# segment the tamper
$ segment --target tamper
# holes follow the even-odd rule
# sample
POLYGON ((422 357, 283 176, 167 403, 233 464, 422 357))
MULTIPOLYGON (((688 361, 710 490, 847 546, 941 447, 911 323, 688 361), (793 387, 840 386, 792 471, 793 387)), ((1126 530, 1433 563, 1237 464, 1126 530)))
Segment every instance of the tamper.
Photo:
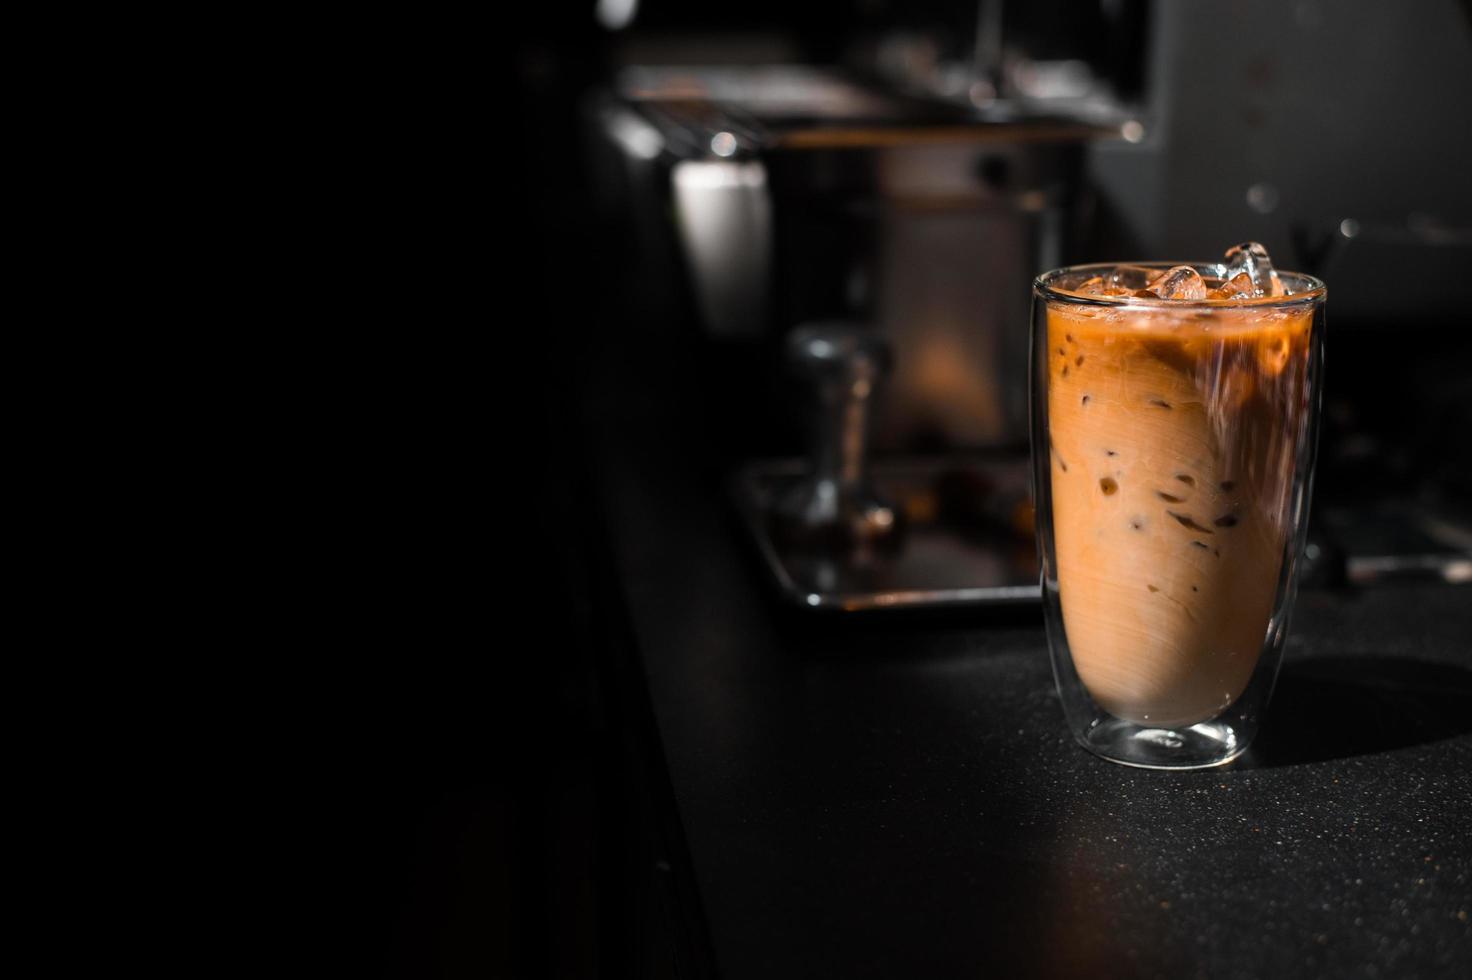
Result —
POLYGON ((897 514, 893 507, 876 496, 867 478, 865 462, 869 409, 875 389, 891 367, 892 356, 886 340, 872 330, 854 323, 828 322, 801 326, 788 337, 785 354, 789 367, 809 382, 815 404, 811 437, 811 472, 776 501, 774 516, 777 531, 791 543, 824 548, 840 548, 863 543, 877 543, 897 531, 897 514))

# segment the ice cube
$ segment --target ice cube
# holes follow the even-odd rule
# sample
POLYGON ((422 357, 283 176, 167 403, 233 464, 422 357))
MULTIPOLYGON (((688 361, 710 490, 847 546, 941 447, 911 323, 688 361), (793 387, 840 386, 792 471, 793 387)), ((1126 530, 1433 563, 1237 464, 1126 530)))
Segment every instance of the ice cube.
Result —
POLYGON ((1253 297, 1256 288, 1249 274, 1244 271, 1236 274, 1222 283, 1219 287, 1208 292, 1208 299, 1226 299, 1238 297, 1253 297))
POLYGON ((1095 276, 1086 280, 1070 290, 1073 292, 1091 296, 1122 296, 1129 295, 1134 291, 1114 286, 1105 276, 1095 276))
POLYGON ((1194 268, 1182 265, 1174 267, 1162 273, 1147 284, 1146 288, 1136 295, 1153 295, 1161 299, 1199 300, 1207 298, 1207 290, 1204 281, 1194 268))
POLYGON ((1225 269, 1224 280, 1233 280, 1239 273, 1246 273, 1253 284, 1252 296, 1281 296, 1285 294, 1285 290, 1273 267, 1267 251, 1264 246, 1256 242, 1244 242, 1227 250, 1225 257, 1225 269))
POLYGON ((1155 270, 1139 266, 1122 265, 1115 268, 1108 276, 1107 285, 1112 288, 1118 293, 1131 293, 1146 288, 1147 284, 1159 274, 1155 270))

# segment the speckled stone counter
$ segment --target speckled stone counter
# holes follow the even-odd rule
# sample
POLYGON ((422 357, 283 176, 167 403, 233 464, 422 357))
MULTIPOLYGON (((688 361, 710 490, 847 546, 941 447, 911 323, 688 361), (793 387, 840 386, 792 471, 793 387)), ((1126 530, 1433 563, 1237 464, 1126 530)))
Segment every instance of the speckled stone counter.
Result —
POLYGON ((1042 977, 1466 977, 1472 966, 1472 588, 1429 584, 1301 595, 1278 690, 1258 744, 1230 767, 1182 774, 1134 770, 1099 761, 1077 746, 1065 731, 1037 615, 849 619, 784 612, 773 602, 720 493, 718 474, 689 465, 637 429, 608 425, 595 453, 602 517, 668 781, 711 970, 724 978, 977 976, 1042 977))
POLYGON ((706 446, 710 430, 697 414, 669 408, 697 403, 697 377, 664 338, 634 350, 625 336, 612 351, 642 368, 641 381, 601 368, 586 394, 597 531, 608 545, 604 596, 620 610, 630 650, 622 670, 647 722, 667 848, 653 863, 681 915, 665 916, 698 952, 676 972, 733 979, 786 977, 1399 978, 1472 976, 1472 587, 1429 584, 1301 593, 1278 685, 1258 742, 1230 767, 1183 773, 1136 770, 1098 760, 1071 741, 1056 697, 1039 611, 920 616, 822 614, 784 609, 775 599, 723 491, 730 464, 706 446))

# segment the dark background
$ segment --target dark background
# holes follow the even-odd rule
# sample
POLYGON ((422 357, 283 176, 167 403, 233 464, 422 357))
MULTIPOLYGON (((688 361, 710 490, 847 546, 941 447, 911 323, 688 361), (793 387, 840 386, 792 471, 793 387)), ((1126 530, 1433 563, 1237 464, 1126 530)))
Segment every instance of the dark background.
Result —
MULTIPOLYGON (((393 447, 363 479, 384 481, 382 525, 363 563, 385 577, 348 605, 362 653, 345 653, 330 694, 339 705, 320 776, 328 796, 321 836, 329 893, 346 899, 340 927, 347 956, 366 974, 402 977, 600 977, 600 890, 609 874, 609 797, 622 791, 607 742, 604 698, 593 658, 595 618, 587 571, 596 536, 576 402, 590 331, 610 328, 598 299, 602 281, 577 128, 578 97, 602 71, 590 3, 555 3, 494 10, 490 55, 474 51, 476 70, 458 78, 492 93, 486 153, 453 139, 472 156, 425 168, 413 163, 426 205, 452 210, 412 229, 429 229, 433 254, 444 244, 463 253, 465 286, 443 282, 457 296, 448 327, 423 366, 439 380, 412 382, 376 422, 393 447), (455 192, 433 186, 441 177, 454 181, 455 192)), ((465 126, 460 112, 434 108, 427 128, 465 126)), ((449 104, 484 117, 488 103, 460 95, 449 104)), ((463 39, 442 37, 447 59, 471 54, 463 39)), ((437 285, 446 278, 423 258, 423 282, 437 285)))
MULTIPOLYGON (((415 417, 459 416, 441 429, 402 436, 410 470, 417 460, 443 490, 413 494, 422 514, 387 548, 407 560, 425 562, 424 575, 405 575, 393 609, 363 609, 367 621, 384 627, 373 643, 397 653, 344 666, 343 694, 364 737, 354 740, 340 795, 348 804, 331 831, 349 854, 346 873, 371 965, 395 976, 583 977, 617 975, 627 966, 628 917, 662 913, 628 907, 630 865, 644 824, 660 819, 639 809, 660 791, 657 753, 619 599, 605 590, 609 563, 584 425, 587 378, 606 367, 593 354, 599 341, 632 329, 617 299, 628 286, 618 259, 619 229, 593 207, 579 99, 609 70, 608 41, 583 3, 530 5, 497 16, 488 226, 466 235, 467 246, 488 255, 495 268, 489 393, 424 391, 432 406, 415 417), (490 418, 490 444, 472 424, 490 418), (468 520, 476 547, 459 546, 468 520)), ((1409 484, 1439 464, 1452 484, 1465 479, 1465 386, 1433 370, 1447 351, 1466 352, 1467 341, 1454 324, 1423 335, 1404 371, 1377 385, 1373 398, 1346 399, 1343 411, 1391 453, 1388 474, 1409 484), (1430 426, 1418 407, 1429 375, 1431 404, 1443 406, 1430 426)), ((834 18, 893 15, 884 4, 760 4, 642 5, 640 25, 671 31, 781 29, 815 62, 836 56, 834 18)), ((1361 377, 1385 358, 1386 336, 1362 334, 1334 347, 1331 371, 1361 377)), ((1383 481, 1387 466, 1360 442, 1346 458, 1343 485, 1354 486, 1355 466, 1383 481)), ((932 3, 909 8, 916 19, 967 18, 970 8, 932 3)), ((679 372, 682 364, 673 348, 646 352, 679 372)), ((1089 28, 1058 5, 1057 22, 1089 28)), ((1446 123, 1461 124, 1466 114, 1449 107, 1446 123)), ((1125 87, 1145 83, 1123 70, 1125 87)))

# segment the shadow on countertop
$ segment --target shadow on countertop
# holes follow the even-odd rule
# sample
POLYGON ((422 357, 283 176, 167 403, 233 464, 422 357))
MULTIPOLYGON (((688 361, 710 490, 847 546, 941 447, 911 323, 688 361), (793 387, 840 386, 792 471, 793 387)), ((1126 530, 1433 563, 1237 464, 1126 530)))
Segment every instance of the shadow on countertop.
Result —
POLYGON ((1330 761, 1421 745, 1472 732, 1472 671, 1458 666, 1397 658, 1325 657, 1284 663, 1261 733, 1255 743, 1237 763, 1236 768, 1262 768, 1330 761))

